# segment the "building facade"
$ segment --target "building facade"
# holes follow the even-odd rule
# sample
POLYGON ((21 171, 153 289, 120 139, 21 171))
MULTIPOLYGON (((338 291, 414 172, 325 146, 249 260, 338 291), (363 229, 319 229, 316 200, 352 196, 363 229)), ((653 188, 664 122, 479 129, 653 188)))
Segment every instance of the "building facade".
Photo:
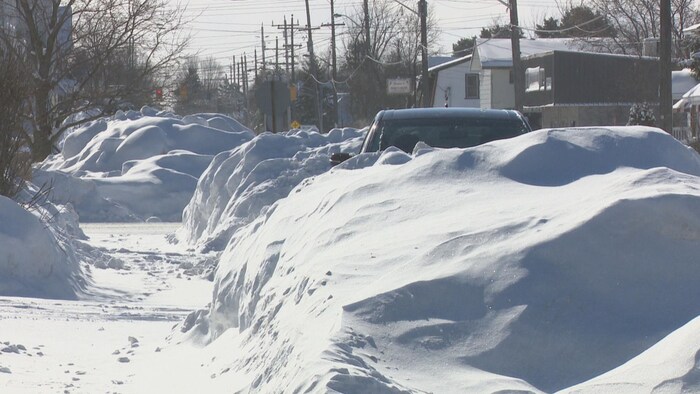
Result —
POLYGON ((658 110, 658 84, 659 62, 657 58, 569 51, 554 51, 535 55, 523 59, 526 77, 526 90, 524 100, 524 110, 535 127, 606 126, 625 125, 628 121, 630 107, 637 103, 648 103, 652 109, 658 110))

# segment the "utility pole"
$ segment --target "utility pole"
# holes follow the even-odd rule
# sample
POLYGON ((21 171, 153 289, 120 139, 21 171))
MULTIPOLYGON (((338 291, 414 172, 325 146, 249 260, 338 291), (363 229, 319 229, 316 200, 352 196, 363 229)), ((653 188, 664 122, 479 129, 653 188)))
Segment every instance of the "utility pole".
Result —
POLYGON ((659 85, 660 126, 666 132, 671 133, 673 126, 672 118, 673 114, 672 109, 672 87, 671 54, 672 41, 671 32, 672 28, 671 5, 671 0, 660 0, 660 30, 659 85))
POLYGON ((248 54, 244 53, 243 58, 244 59, 243 64, 244 69, 243 73, 244 75, 243 92, 247 102, 248 82, 248 72, 247 55, 248 54))
POLYGON ((331 23, 321 25, 325 27, 330 25, 331 29, 331 81, 333 89, 333 112, 332 119, 335 127, 338 127, 338 110, 337 106, 338 100, 338 96, 336 84, 337 78, 337 54, 336 47, 337 49, 336 36, 336 26, 341 26, 345 24, 341 23, 335 23, 335 17, 334 0, 330 0, 331 16, 331 23))
POLYGON ((242 91, 243 76, 242 67, 243 66, 242 61, 242 57, 239 56, 238 68, 237 79, 238 85, 240 90, 242 91))
POLYGON ((275 86, 277 73, 278 61, 279 45, 279 41, 277 37, 275 39, 276 46, 275 47, 275 67, 273 68, 272 77, 270 81, 270 91, 272 114, 271 112, 272 128, 272 132, 275 133, 277 132, 277 117, 275 101, 275 86))
POLYGON ((285 73, 289 75, 289 47, 287 30, 288 28, 286 15, 285 14, 284 19, 283 30, 285 59, 285 73))
POLYGON ((290 34, 291 66, 291 80, 294 84, 295 80, 295 48, 300 48, 303 46, 300 44, 294 44, 294 28, 300 26, 298 18, 295 25, 293 13, 291 16, 290 34))
POLYGON ((514 92, 514 106, 516 110, 522 112, 523 110, 524 86, 524 73, 522 67, 520 48, 520 33, 517 9, 517 0, 510 0, 509 8, 510 12, 511 38, 513 72, 514 92))
POLYGON ((319 85, 317 82, 318 78, 318 74, 315 56, 314 57, 314 52, 312 34, 311 20, 309 4, 309 0, 305 0, 307 23, 307 28, 308 38, 307 43, 310 59, 311 73, 314 79, 316 80, 314 84, 316 88, 316 97, 317 117, 319 129, 319 133, 324 131, 323 123, 321 94, 320 93, 319 85))
POLYGON ((278 72, 279 68, 279 39, 276 35, 275 40, 275 66, 274 70, 275 74, 278 72))
MULTIPOLYGON (((297 22, 295 25, 293 13, 291 16, 291 22, 289 24, 285 15, 283 25, 272 25, 279 29, 283 29, 283 34, 284 42, 283 46, 284 50, 284 59, 286 82, 291 87, 295 82, 295 49, 302 46, 300 45, 294 45, 294 29, 299 26, 297 22), (290 62, 291 64, 291 76, 290 73, 290 62), (291 53, 291 63, 290 60, 290 51, 291 53)), ((290 102, 290 105, 288 111, 288 119, 290 122, 294 115, 294 104, 290 102)), ((279 56, 276 49, 276 57, 279 56)))
POLYGON ((255 48, 254 51, 254 66, 255 78, 254 83, 257 83, 259 75, 258 74, 258 65, 257 48, 255 48))
POLYGON ((236 62, 235 55, 232 55, 232 83, 234 83, 237 81, 237 77, 236 73, 237 69, 236 66, 236 62))
POLYGON ((265 70, 266 68, 265 54, 266 50, 265 44, 264 27, 261 23, 261 35, 262 55, 262 69, 265 70))
POLYGON ((249 115, 248 92, 248 72, 247 55, 248 54, 244 53, 244 61, 243 65, 244 69, 243 95, 244 108, 245 108, 244 114, 244 118, 246 125, 249 123, 249 115))
MULTIPOLYGON (((291 13, 291 25, 289 26, 290 30, 290 39, 291 61, 291 84, 294 84, 295 90, 296 88, 295 65, 295 50, 297 46, 294 41, 294 31, 295 27, 299 26, 298 20, 295 25, 294 19, 294 15, 291 13)), ((294 103, 290 103, 290 120, 296 118, 295 113, 295 107, 294 103)), ((301 44, 297 45, 301 48, 301 44)), ((298 98, 298 91, 296 96, 298 98)))
POLYGON ((364 21, 365 35, 366 43, 365 41, 366 56, 369 56, 371 52, 370 37, 370 20, 368 0, 364 0, 363 4, 364 12, 364 21))
POLYGON ((423 107, 427 106, 430 89, 428 82, 428 52, 427 29, 427 0, 419 0, 418 6, 419 10, 421 34, 421 44, 422 64, 421 83, 422 87, 421 100, 421 106, 423 107))

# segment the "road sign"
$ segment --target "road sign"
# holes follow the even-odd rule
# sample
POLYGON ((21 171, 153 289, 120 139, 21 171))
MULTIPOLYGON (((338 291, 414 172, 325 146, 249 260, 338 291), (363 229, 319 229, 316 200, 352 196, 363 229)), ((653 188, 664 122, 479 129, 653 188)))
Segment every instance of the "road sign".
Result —
POLYGON ((387 94, 391 95, 410 94, 412 89, 411 88, 411 82, 410 78, 396 78, 392 79, 387 79, 387 94))
POLYGON ((291 126, 292 129, 299 129, 301 126, 301 124, 297 121, 296 120, 292 122, 290 126, 291 126))

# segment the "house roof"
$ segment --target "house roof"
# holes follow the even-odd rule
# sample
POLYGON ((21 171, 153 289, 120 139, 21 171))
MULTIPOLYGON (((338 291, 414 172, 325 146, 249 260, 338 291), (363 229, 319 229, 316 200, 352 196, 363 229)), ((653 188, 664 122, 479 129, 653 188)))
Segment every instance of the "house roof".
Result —
MULTIPOLYGON (((482 68, 499 68, 512 67, 512 52, 510 39, 479 38, 477 39, 476 48, 482 68)), ((559 39, 520 39, 521 58, 523 57, 545 52, 549 52, 557 50, 575 50, 577 45, 574 39, 559 38, 559 39)))
POLYGON ((471 60, 472 59, 472 55, 471 54, 463 57, 458 58, 433 66, 428 69, 429 72, 436 72, 464 63, 471 60))
POLYGON ((698 82, 693 76, 690 69, 685 69, 678 71, 672 71, 672 94, 674 99, 680 99, 685 93, 697 86, 698 82))
POLYGON ((451 56, 429 56, 428 59, 428 64, 429 68, 454 60, 455 58, 451 56))
POLYGON ((692 25, 683 29, 683 32, 686 33, 696 33, 696 34, 700 32, 700 24, 695 24, 693 25, 692 25))

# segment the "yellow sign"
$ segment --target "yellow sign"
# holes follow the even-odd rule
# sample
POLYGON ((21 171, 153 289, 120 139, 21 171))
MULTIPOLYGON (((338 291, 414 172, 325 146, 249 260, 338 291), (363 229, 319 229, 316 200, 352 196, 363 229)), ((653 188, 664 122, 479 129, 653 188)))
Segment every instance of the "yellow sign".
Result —
POLYGON ((297 121, 296 120, 291 123, 291 128, 294 129, 299 129, 301 126, 301 124, 297 121))

